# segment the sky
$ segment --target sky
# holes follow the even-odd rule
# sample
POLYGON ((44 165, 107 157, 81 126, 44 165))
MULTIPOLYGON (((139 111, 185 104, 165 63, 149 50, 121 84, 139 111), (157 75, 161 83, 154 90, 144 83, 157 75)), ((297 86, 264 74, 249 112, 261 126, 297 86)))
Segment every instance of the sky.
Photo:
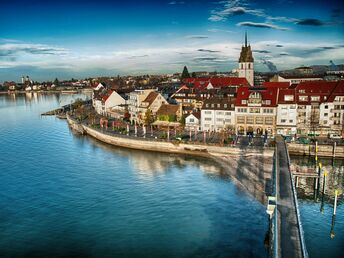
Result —
POLYGON ((278 70, 289 69, 302 65, 329 64, 330 59, 337 64, 344 63, 344 1, 275 0, 267 1, 239 0, 212 0, 154 1, 150 0, 140 1, 129 0, 123 1, 54 0, 50 1, 32 0, 25 1, 3 0, 1 4, 0 31, 0 81, 12 80, 19 81, 22 75, 28 75, 34 80, 46 80, 78 78, 135 74, 155 74, 181 72, 185 64, 190 71, 230 71, 238 67, 238 60, 245 33, 248 33, 248 40, 252 47, 255 61, 255 71, 269 71, 267 63, 274 64, 278 70))

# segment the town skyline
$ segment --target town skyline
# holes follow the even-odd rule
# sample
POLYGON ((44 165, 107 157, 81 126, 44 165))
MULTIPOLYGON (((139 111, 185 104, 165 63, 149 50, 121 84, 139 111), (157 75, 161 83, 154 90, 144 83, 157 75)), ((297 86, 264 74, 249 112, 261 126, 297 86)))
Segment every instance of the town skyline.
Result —
POLYGON ((123 3, 104 1, 100 4, 89 1, 60 1, 56 3, 44 3, 40 1, 31 1, 25 4, 18 1, 3 4, 4 12, 3 22, 0 26, 0 81, 17 80, 22 75, 29 75, 38 80, 50 80, 56 77, 63 79, 136 74, 159 74, 180 72, 185 64, 192 71, 230 71, 237 68, 238 56, 244 40, 245 30, 248 34, 248 41, 252 46, 255 63, 255 71, 265 72, 269 70, 264 61, 272 62, 279 70, 290 69, 304 65, 328 65, 331 59, 337 64, 344 63, 343 26, 343 3, 339 1, 313 1, 311 6, 305 1, 266 1, 260 2, 235 0, 211 2, 207 1, 146 1, 142 3, 135 1, 123 3))

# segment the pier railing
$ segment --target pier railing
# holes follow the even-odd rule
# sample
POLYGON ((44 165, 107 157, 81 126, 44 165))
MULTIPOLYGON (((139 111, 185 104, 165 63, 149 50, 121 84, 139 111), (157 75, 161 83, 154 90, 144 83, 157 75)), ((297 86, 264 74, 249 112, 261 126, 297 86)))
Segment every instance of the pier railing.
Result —
POLYGON ((299 207, 298 202, 297 195, 295 187, 295 183, 294 179, 290 170, 290 158, 289 154, 285 141, 284 141, 287 158, 288 166, 289 173, 292 184, 293 199, 296 210, 297 220, 298 225, 299 229, 299 236, 301 245, 302 253, 302 254, 304 258, 308 258, 308 253, 306 247, 303 228, 301 220, 299 207))

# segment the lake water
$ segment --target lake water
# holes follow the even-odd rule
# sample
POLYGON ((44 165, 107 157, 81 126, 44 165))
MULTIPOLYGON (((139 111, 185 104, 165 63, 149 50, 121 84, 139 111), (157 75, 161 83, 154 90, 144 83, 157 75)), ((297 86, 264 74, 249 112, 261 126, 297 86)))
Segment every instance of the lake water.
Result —
MULTIPOLYGON (((50 117, 40 117, 41 113, 68 103, 79 96, 73 95, 44 95, 43 94, 0 95, 0 257, 194 257, 267 257, 267 252, 264 247, 264 240, 268 227, 268 221, 264 206, 246 193, 240 190, 217 164, 207 160, 181 156, 136 151, 117 148, 103 144, 88 137, 75 135, 70 130, 65 121, 50 117)), ((306 203, 302 205, 303 211, 312 206, 306 203)), ((344 239, 337 232, 338 239, 344 239)), ((337 218, 336 226, 341 223, 337 218)))
MULTIPOLYGON (((323 200, 322 196, 323 180, 320 181, 319 195, 314 189, 314 180, 310 178, 299 180, 298 195, 301 218, 304 231, 306 245, 310 258, 317 258, 327 257, 336 258, 340 258, 344 257, 344 208, 342 194, 339 199, 334 224, 332 219, 334 199, 334 190, 337 189, 342 193, 344 188, 344 160, 342 159, 328 159, 320 158, 318 162, 322 162, 324 170, 329 173, 325 181, 325 194, 323 200)), ((291 164, 296 165, 301 169, 314 169, 315 165, 314 158, 302 157, 291 157, 291 164)))

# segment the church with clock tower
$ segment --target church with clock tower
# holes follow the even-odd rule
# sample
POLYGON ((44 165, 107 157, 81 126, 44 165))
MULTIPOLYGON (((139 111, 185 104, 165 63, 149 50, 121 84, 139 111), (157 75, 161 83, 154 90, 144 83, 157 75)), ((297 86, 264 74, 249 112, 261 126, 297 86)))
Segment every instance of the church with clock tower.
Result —
POLYGON ((247 33, 245 33, 245 45, 243 45, 241 51, 239 61, 238 77, 245 78, 246 78, 250 85, 250 86, 254 86, 254 61, 252 53, 251 47, 247 42, 247 33))

